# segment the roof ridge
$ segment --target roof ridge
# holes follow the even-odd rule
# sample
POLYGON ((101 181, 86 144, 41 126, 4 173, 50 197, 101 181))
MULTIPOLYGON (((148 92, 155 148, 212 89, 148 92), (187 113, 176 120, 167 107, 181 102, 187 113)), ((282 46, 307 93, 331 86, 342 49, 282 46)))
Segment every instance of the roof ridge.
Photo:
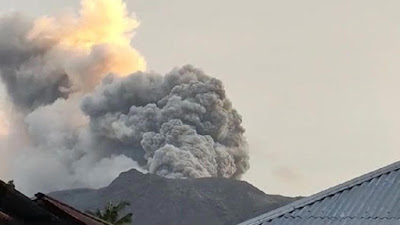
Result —
POLYGON ((111 224, 110 223, 92 215, 81 211, 67 204, 57 200, 51 197, 40 192, 34 195, 39 199, 42 198, 45 198, 50 199, 50 200, 55 202, 68 208, 84 215, 99 222, 107 224, 111 224))
POLYGON ((382 217, 376 216, 363 216, 359 217, 355 216, 342 216, 344 217, 338 216, 314 216, 302 217, 297 215, 295 216, 286 216, 282 218, 286 218, 303 219, 335 219, 339 220, 344 219, 394 219, 399 220, 400 218, 400 217, 390 217, 386 216, 382 217))
POLYGON ((311 204, 338 193, 352 188, 363 183, 371 180, 375 178, 383 175, 400 169, 400 160, 391 164, 368 173, 357 177, 345 182, 332 187, 325 190, 299 200, 274 210, 263 214, 259 216, 241 223, 238 225, 257 225, 264 222, 269 221, 273 219, 281 216, 285 214, 304 207, 311 204))

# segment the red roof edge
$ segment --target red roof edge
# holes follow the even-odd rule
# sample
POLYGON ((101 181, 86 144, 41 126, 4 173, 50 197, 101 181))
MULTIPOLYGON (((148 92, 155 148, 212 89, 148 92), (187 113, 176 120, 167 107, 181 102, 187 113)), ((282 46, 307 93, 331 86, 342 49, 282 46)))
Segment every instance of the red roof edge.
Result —
POLYGON ((5 213, 1 211, 0 212, 0 222, 3 221, 11 221, 14 219, 5 213))
POLYGON ((34 196, 36 197, 35 201, 43 201, 48 204, 62 211, 71 217, 81 222, 86 225, 111 225, 111 224, 87 213, 82 212, 78 210, 73 207, 66 204, 46 195, 42 193, 38 193, 34 196))

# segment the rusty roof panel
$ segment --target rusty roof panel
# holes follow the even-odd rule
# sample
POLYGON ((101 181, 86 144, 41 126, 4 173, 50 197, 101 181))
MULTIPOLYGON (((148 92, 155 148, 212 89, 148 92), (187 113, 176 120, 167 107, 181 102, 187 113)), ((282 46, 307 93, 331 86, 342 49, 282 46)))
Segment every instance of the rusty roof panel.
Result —
POLYGON ((39 194, 36 194, 37 199, 35 201, 39 202, 43 204, 43 203, 48 207, 50 206, 62 211, 64 213, 73 218, 81 224, 84 225, 110 225, 110 224, 100 219, 90 215, 82 212, 70 206, 56 200, 48 196, 41 193, 37 193, 39 194))

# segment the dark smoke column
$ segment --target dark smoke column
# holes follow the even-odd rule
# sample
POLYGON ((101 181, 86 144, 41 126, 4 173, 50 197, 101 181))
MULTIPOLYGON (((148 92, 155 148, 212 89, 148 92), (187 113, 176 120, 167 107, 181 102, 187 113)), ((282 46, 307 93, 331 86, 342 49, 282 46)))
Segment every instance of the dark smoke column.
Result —
POLYGON ((151 73, 136 73, 124 78, 109 76, 103 82, 93 93, 84 98, 81 109, 90 117, 90 131, 93 141, 97 145, 96 149, 103 154, 124 154, 131 157, 140 162, 149 172, 170 178, 229 177, 239 178, 249 167, 249 159, 247 145, 244 135, 245 130, 241 125, 242 119, 226 96, 222 82, 206 75, 201 71, 190 66, 185 66, 180 69, 176 69, 164 76, 151 73))

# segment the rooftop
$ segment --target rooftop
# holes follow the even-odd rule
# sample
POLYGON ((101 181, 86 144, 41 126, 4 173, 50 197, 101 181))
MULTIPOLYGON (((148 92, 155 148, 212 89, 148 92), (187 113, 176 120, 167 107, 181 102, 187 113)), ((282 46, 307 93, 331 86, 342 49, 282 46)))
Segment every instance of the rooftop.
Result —
POLYGON ((333 225, 356 224, 370 225, 400 224, 400 161, 331 188, 311 196, 297 201, 285 206, 244 222, 239 225, 290 225, 294 224, 298 225, 302 224, 307 225, 333 225))

